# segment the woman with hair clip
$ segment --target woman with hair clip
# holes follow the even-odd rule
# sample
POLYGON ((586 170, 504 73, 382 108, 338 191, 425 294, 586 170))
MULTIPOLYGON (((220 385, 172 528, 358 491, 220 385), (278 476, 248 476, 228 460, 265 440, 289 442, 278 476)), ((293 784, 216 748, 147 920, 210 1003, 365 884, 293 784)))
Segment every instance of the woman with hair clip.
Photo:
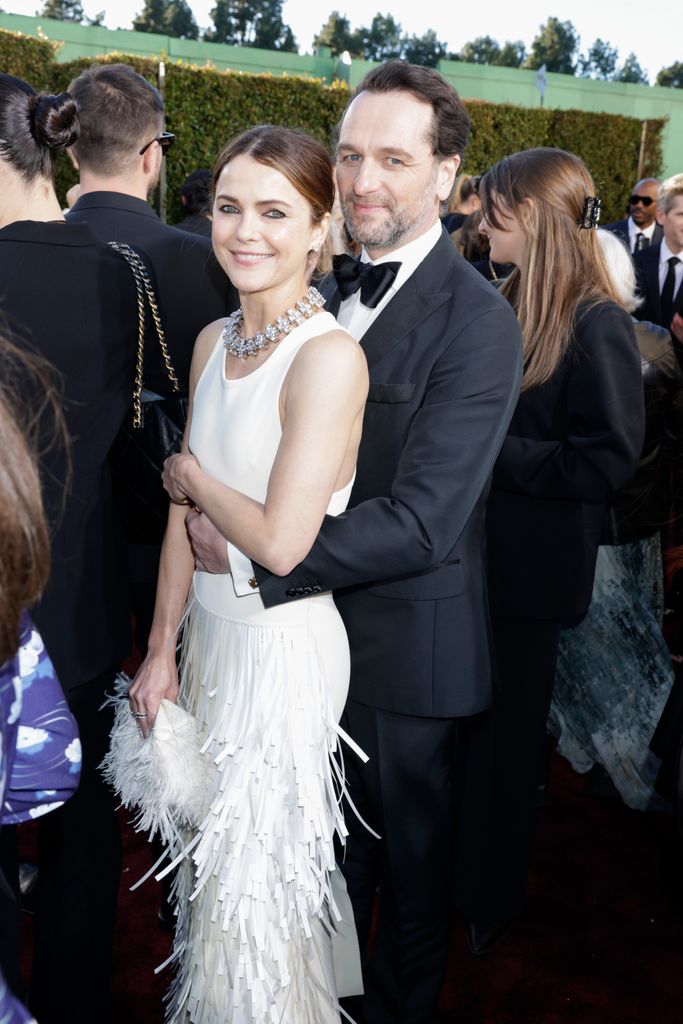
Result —
MULTIPOLYGON (((62 810, 40 821, 36 926, 29 1003, 41 1024, 75 1024, 106 1019, 112 941, 120 874, 121 841, 115 801, 97 770, 107 747, 112 714, 99 710, 121 662, 129 654, 130 624, 123 543, 112 499, 107 456, 131 403, 137 320, 136 293, 132 275, 122 259, 97 240, 86 225, 65 222, 53 185, 55 154, 74 143, 79 131, 77 105, 67 92, 56 96, 39 93, 22 80, 0 73, 0 311, 18 344, 41 355, 56 369, 71 453, 71 477, 65 447, 52 444, 53 426, 39 418, 40 475, 50 536, 51 568, 47 586, 33 615, 79 726, 83 748, 83 768, 78 793, 62 810)), ((38 412, 43 396, 27 379, 19 378, 18 399, 26 409, 38 412)))
POLYGON ((515 265, 500 289, 515 309, 523 330, 525 365, 521 396, 494 470, 487 519, 490 603, 498 680, 493 709, 471 725, 457 878, 458 904, 469 922, 468 935, 472 952, 483 953, 499 940, 522 906, 534 825, 536 799, 561 627, 582 618, 590 601, 602 517, 615 491, 632 479, 644 439, 643 389, 639 355, 631 318, 619 304, 596 238, 599 204, 591 177, 581 159, 562 150, 538 148, 505 157, 485 174, 479 187, 484 217, 480 230, 488 237, 493 261, 515 265))
POLYGON ((331 952, 342 914, 352 929, 352 913, 335 860, 334 833, 344 842, 340 770, 333 759, 349 678, 349 642, 331 595, 311 585, 302 599, 268 610, 255 590, 239 597, 230 576, 197 571, 184 524, 188 507, 202 510, 224 537, 268 570, 284 576, 310 551, 324 517, 344 511, 353 483, 368 381, 363 351, 323 308, 324 299, 309 283, 330 225, 334 188, 331 160, 322 146, 299 131, 263 125, 232 140, 218 157, 213 180, 213 246, 219 261, 239 291, 241 308, 229 318, 209 325, 196 340, 190 382, 190 414, 182 453, 167 460, 163 479, 172 501, 164 544, 149 651, 129 692, 131 712, 146 735, 153 729, 162 698, 177 700, 197 718, 212 768, 199 825, 182 857, 177 881, 176 978, 168 1000, 169 1022, 320 1024, 339 1020, 338 980, 331 952), (184 616, 179 687, 175 655, 177 630, 184 616))
MULTIPOLYGON (((75 720, 70 713, 51 662, 26 609, 37 600, 48 579, 50 564, 49 538, 42 503, 35 444, 30 425, 35 426, 34 413, 43 409, 29 410, 16 400, 29 380, 34 387, 59 434, 63 434, 63 422, 48 369, 41 361, 22 352, 17 346, 0 335, 0 436, 3 442, 0 457, 0 687, 0 823, 3 827, 3 843, 7 843, 7 826, 38 818, 62 805, 75 792, 80 774, 81 749, 75 720)), ((16 1024, 33 1019, 10 991, 8 982, 17 993, 19 986, 19 878, 8 875, 9 893, 1 884, 3 964, 7 978, 0 968, 0 1020, 16 1024)))

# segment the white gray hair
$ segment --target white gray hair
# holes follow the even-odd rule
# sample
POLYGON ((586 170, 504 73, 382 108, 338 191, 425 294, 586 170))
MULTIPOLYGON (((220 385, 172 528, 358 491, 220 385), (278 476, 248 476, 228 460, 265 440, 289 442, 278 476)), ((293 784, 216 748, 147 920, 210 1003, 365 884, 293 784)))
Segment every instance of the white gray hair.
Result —
POLYGON ((637 290, 637 281, 633 261, 625 244, 612 232, 605 229, 597 229, 597 236, 611 281, 617 293, 620 304, 630 313, 634 312, 642 300, 637 290))

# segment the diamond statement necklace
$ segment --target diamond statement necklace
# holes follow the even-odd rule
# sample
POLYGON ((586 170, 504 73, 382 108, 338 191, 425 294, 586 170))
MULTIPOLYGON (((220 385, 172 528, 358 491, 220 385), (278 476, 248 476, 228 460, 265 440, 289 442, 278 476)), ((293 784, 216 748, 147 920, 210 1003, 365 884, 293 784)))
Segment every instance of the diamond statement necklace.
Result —
POLYGON ((240 359, 256 354, 270 345, 277 342, 301 323, 315 314, 325 306, 325 299, 315 287, 311 286, 299 301, 282 315, 277 317, 250 338, 242 338, 242 331, 244 319, 242 309, 238 308, 228 319, 222 333, 223 344, 226 350, 240 359))

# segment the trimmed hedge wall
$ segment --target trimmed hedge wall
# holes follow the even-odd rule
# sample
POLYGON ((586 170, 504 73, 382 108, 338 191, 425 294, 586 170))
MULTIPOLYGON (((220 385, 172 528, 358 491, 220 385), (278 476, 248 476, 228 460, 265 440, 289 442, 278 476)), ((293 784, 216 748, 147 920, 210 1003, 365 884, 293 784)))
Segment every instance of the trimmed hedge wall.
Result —
MULTIPOLYGON (((302 127, 327 144, 350 95, 344 82, 328 86, 316 79, 225 72, 166 61, 165 97, 168 129, 176 134, 176 142, 167 159, 167 204, 170 223, 181 218, 180 187, 187 174, 201 166, 210 167, 222 146, 235 134, 260 123, 276 123, 302 127)), ((636 118, 574 110, 532 109, 473 100, 465 102, 474 126, 463 170, 479 174, 505 154, 540 145, 569 149, 584 159, 595 179, 603 202, 603 223, 623 217, 624 201, 637 175, 642 125, 636 118)), ((51 63, 51 43, 0 31, 0 66, 38 86, 48 75, 52 90, 63 91, 73 77, 94 62, 86 58, 63 64, 51 63)), ((648 121, 644 174, 656 176, 661 172, 663 119, 648 121)), ((156 84, 158 64, 153 60, 109 53, 97 62, 125 62, 156 84)), ((57 184, 60 198, 76 178, 67 158, 59 158, 57 184)))

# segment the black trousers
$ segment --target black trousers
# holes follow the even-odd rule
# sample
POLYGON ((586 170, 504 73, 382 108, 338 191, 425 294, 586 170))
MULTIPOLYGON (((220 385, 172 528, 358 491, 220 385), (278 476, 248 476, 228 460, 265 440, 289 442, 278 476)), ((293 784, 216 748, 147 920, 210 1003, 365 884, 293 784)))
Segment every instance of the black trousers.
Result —
POLYGON ((365 992, 361 1010, 366 1024, 431 1024, 435 1016, 447 962, 454 847, 455 801, 454 773, 458 719, 427 719, 395 714, 348 701, 341 724, 370 757, 366 766, 351 752, 344 758, 349 792, 361 816, 382 837, 378 842, 367 832, 347 804, 345 815, 350 834, 342 867, 352 901, 363 959, 365 992), (380 886, 378 930, 371 954, 367 951, 376 886, 380 886))
POLYGON ((498 687, 491 710, 468 721, 463 730, 462 747, 466 771, 459 817, 458 852, 456 870, 455 904, 467 919, 480 925, 512 919, 522 910, 534 833, 539 779, 545 745, 546 725, 552 693, 561 623, 556 620, 498 618, 492 620, 494 645, 498 672, 498 687))
POLYGON ((68 693, 69 704, 78 724, 83 751, 82 773, 78 791, 63 807, 39 820, 39 872, 34 957, 28 1004, 41 1024, 81 1024, 107 1021, 112 944, 121 866, 121 837, 114 796, 103 781, 98 767, 108 747, 112 718, 111 709, 99 710, 106 691, 111 692, 116 670, 112 670, 68 693))

